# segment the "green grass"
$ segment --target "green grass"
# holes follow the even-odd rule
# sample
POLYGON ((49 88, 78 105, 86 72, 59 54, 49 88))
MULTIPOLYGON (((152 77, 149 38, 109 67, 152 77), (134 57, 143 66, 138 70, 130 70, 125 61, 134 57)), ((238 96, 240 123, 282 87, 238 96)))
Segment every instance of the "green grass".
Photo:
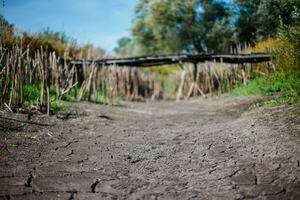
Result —
POLYGON ((103 104, 109 104, 111 103, 113 105, 120 105, 120 100, 121 98, 117 95, 110 97, 106 95, 103 91, 99 90, 95 92, 94 92, 91 97, 92 98, 90 99, 96 103, 103 104))
POLYGON ((93 93, 91 98, 93 98, 91 99, 97 103, 104 104, 108 102, 108 98, 107 97, 103 92, 99 91, 98 91, 94 93, 93 93))
MULTIPOLYGON (((98 90, 91 95, 91 100, 97 103, 104 104, 106 104, 109 100, 105 93, 101 90, 98 90)), ((79 89, 80 88, 75 87, 67 93, 62 96, 61 100, 66 101, 75 101, 77 100, 77 96, 79 89)), ((83 99, 88 99, 88 93, 85 92, 83 95, 83 99)), ((117 102, 118 98, 116 96, 114 100, 116 100, 117 102)))
POLYGON ((68 93, 63 95, 61 99, 65 101, 76 101, 77 99, 78 90, 80 90, 76 87, 75 87, 68 92, 68 93))
POLYGON ((271 96, 275 94, 279 94, 279 98, 268 100, 262 103, 262 105, 290 104, 296 103, 300 98, 300 71, 297 69, 293 69, 290 73, 286 73, 282 72, 275 73, 267 77, 259 77, 251 81, 246 85, 240 85, 233 90, 232 94, 236 96, 243 96, 259 94, 265 96, 271 96))
POLYGON ((50 107, 51 110, 54 111, 66 111, 67 109, 63 104, 58 101, 53 101, 55 102, 51 102, 50 107))

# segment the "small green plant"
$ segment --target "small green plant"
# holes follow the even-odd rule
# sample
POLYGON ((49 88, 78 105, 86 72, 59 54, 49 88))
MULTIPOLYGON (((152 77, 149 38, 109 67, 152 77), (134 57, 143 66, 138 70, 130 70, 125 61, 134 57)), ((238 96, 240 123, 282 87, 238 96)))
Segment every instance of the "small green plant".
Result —
POLYGON ((61 99, 64 101, 76 101, 78 92, 78 88, 76 87, 75 87, 72 89, 66 94, 63 95, 61 99))
POLYGON ((51 110, 55 112, 56 111, 66 111, 67 109, 65 106, 58 101, 53 101, 55 102, 51 102, 50 106, 51 110))
POLYGON ((24 85, 23 88, 23 97, 25 101, 35 105, 37 105, 40 97, 40 89, 38 85, 24 85))
POLYGON ((92 100, 98 103, 103 104, 107 103, 109 101, 107 96, 101 91, 96 91, 98 92, 93 93, 91 99, 92 97, 92 100))
POLYGON ((8 147, 13 148, 15 148, 19 145, 13 144, 9 144, 8 147))
POLYGON ((250 136, 245 136, 244 138, 246 142, 255 143, 256 141, 256 137, 252 135, 248 135, 250 136))
POLYGON ((57 98, 57 94, 56 91, 55 86, 51 85, 49 89, 50 99, 56 99, 57 98))
POLYGON ((40 141, 41 137, 40 139, 40 136, 36 135, 33 135, 31 138, 32 140, 36 142, 39 141, 40 141))
POLYGON ((64 101, 71 101, 69 102, 73 101, 76 101, 76 97, 68 94, 67 95, 63 95, 61 99, 64 101))

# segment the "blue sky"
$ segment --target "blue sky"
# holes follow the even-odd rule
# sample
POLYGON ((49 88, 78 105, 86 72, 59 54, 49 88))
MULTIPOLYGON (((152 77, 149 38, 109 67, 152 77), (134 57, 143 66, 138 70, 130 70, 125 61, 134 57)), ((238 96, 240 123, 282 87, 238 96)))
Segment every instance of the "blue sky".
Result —
MULTIPOLYGON (((67 35, 76 39, 80 45, 88 42, 100 47, 109 52, 115 47, 118 39, 123 36, 130 36, 130 28, 134 13, 134 8, 137 0, 5 0, 5 7, 4 11, 1 4, 1 12, 9 22, 15 24, 19 29, 33 33, 39 32, 48 27, 52 30, 65 32, 67 35)), ((0 0, 2 5, 2 0, 0 0)))

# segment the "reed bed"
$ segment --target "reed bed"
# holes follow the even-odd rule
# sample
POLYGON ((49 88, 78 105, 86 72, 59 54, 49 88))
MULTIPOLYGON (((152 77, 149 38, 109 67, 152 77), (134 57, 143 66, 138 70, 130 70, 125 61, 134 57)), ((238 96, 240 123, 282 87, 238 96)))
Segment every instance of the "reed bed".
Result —
POLYGON ((9 50, 0 46, 0 89, 1 93, 0 104, 1 107, 5 106, 8 109, 13 111, 23 106, 25 102, 23 90, 24 86, 38 86, 40 95, 37 105, 40 111, 50 114, 50 103, 56 99, 50 99, 50 86, 55 86, 56 90, 56 97, 59 98, 74 86, 74 67, 70 68, 65 64, 60 63, 58 58, 55 53, 46 51, 42 47, 33 54, 35 55, 30 55, 29 47, 23 49, 22 45, 16 46, 9 50))
POLYGON ((1 108, 7 109, 15 112, 17 108, 21 108, 27 100, 24 97, 24 86, 34 86, 38 87, 39 93, 39 97, 35 103, 38 110, 49 114, 51 109, 51 103, 61 99, 67 95, 72 95, 77 101, 84 100, 113 104, 118 100, 136 101, 137 100, 174 99, 178 100, 200 95, 204 96, 211 95, 217 95, 231 90, 238 84, 246 84, 249 79, 254 68, 251 64, 230 64, 213 62, 199 63, 195 69, 195 65, 187 64, 183 65, 183 69, 178 68, 178 70, 168 75, 163 75, 156 71, 142 70, 140 68, 111 66, 100 66, 94 63, 81 65, 69 65, 67 61, 58 57, 54 52, 49 52, 41 47, 34 54, 30 53, 29 47, 25 47, 18 45, 9 50, 0 45, 0 93, 1 91, 0 104, 1 108))

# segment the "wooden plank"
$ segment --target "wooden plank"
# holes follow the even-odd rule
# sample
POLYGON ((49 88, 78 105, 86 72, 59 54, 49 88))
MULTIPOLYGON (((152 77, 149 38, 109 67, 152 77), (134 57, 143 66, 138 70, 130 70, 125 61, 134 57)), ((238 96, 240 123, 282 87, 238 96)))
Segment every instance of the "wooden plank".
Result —
POLYGON ((198 63, 208 61, 212 61, 228 63, 234 63, 238 64, 247 63, 253 63, 266 62, 271 61, 271 55, 262 53, 258 53, 256 54, 207 54, 185 55, 178 55, 156 56, 143 56, 139 57, 121 58, 102 59, 91 61, 93 60, 76 60, 70 61, 70 64, 80 65, 84 64, 90 64, 94 62, 96 64, 102 66, 102 65, 107 66, 114 65, 118 66, 135 67, 150 67, 178 63, 182 62, 191 63, 198 63))

